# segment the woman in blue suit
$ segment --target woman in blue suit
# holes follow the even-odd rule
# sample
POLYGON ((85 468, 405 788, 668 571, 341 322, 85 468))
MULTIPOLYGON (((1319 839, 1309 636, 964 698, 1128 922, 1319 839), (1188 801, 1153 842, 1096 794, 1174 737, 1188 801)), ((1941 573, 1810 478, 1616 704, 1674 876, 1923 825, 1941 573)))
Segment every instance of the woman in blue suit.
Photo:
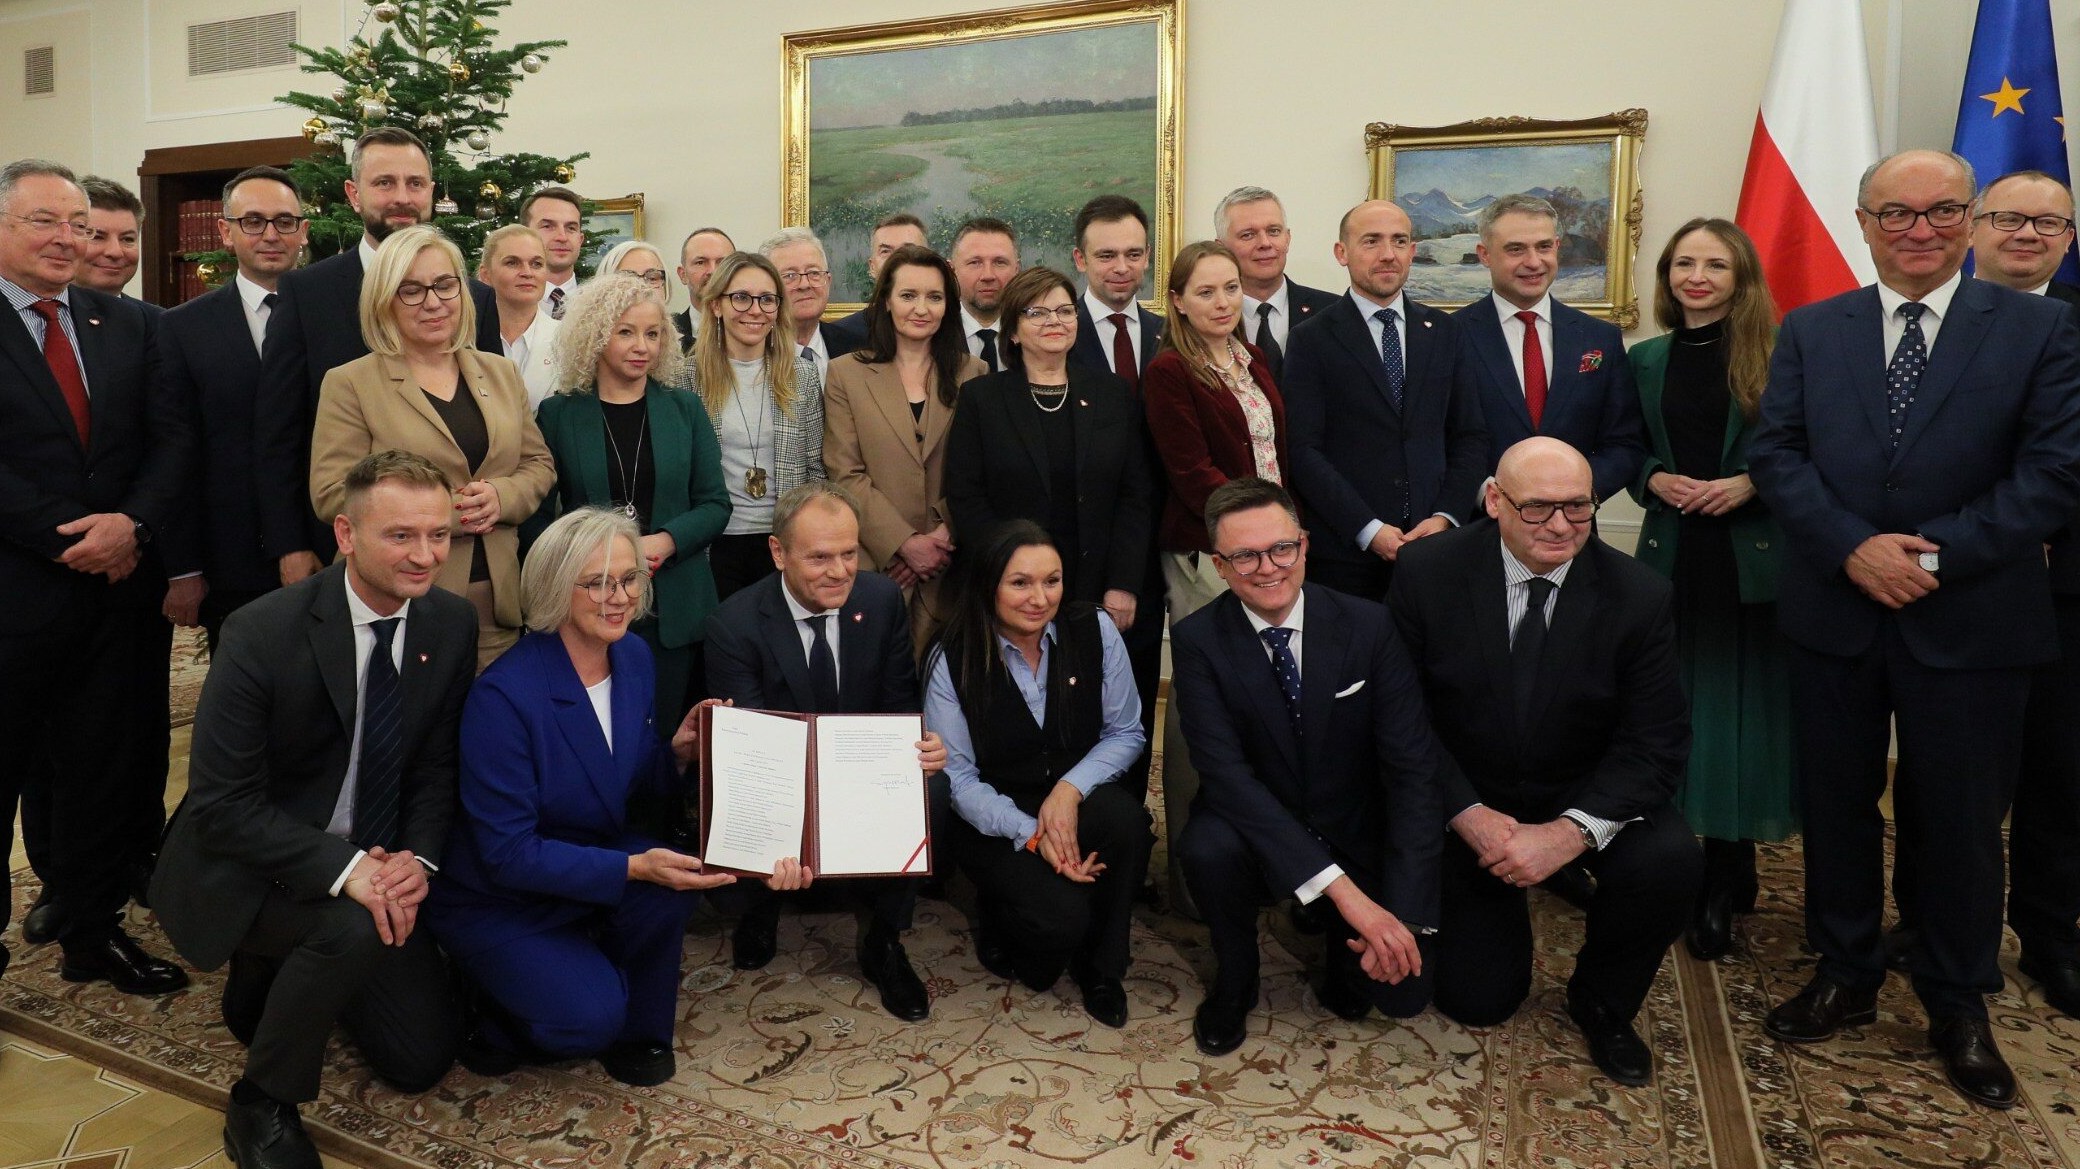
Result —
POLYGON ((480 1074, 501 1074, 524 1057, 599 1058, 609 1074, 626 1083, 652 1086, 672 1077, 675 1067, 672 1044, 684 927, 701 891, 732 882, 732 876, 704 871, 701 860, 662 844, 682 808, 681 775, 695 754, 695 724, 690 714, 666 745, 654 727, 652 653, 643 639, 626 636, 649 606, 649 580, 635 523, 618 509, 580 508, 555 521, 537 540, 523 568, 522 594, 530 632, 478 679, 465 704, 461 733, 460 802, 439 880, 425 907, 434 933, 478 991, 484 1008, 464 1062, 480 1074))

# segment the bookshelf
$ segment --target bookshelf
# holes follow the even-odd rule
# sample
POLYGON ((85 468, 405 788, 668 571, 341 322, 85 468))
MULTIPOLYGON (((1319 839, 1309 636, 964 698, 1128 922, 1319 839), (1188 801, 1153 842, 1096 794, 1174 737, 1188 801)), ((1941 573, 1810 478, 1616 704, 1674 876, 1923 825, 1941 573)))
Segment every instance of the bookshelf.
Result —
POLYGON ((283 166, 321 148, 299 136, 148 150, 138 170, 140 197, 146 208, 142 262, 144 299, 169 308, 207 290, 195 272, 196 264, 181 258, 184 253, 218 248, 217 220, 220 215, 222 185, 242 170, 255 165, 283 166))

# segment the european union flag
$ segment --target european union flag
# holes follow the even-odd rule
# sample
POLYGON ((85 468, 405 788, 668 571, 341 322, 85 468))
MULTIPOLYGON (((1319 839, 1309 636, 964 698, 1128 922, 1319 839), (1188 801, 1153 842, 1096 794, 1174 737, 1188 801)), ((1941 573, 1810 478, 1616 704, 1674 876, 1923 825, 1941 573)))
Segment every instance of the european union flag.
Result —
MULTIPOLYGON (((1982 184, 2015 170, 2038 169, 2070 186, 2063 113, 2057 74, 2049 0, 1980 0, 1952 148, 1972 163, 1982 184)), ((2064 238, 2065 258, 2056 278, 2080 284, 2080 268, 2076 266, 2071 232, 2064 238)))

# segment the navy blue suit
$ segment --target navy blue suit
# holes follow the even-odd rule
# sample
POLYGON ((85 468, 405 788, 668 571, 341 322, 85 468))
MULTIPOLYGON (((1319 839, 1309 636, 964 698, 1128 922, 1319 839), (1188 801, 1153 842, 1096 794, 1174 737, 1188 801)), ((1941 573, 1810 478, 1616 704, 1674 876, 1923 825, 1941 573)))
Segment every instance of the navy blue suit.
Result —
POLYGON ((631 823, 631 804, 662 806, 679 799, 680 779, 653 721, 653 669, 649 647, 638 637, 624 637, 610 647, 612 751, 568 654, 555 632, 527 634, 478 679, 464 707, 461 729, 461 806, 427 910, 433 931, 462 970, 500 1007, 512 1029, 505 1039, 559 1057, 593 1056, 617 1042, 670 1045, 675 1020, 683 930, 699 894, 628 879, 627 858, 663 843, 631 823))
POLYGON ((1488 472, 1510 446, 1537 433, 1566 441, 1590 460, 1597 497, 1606 500, 1618 497, 1632 485, 1647 455, 1645 425, 1620 329, 1551 299, 1552 337, 1548 394, 1540 423, 1534 430, 1525 400, 1520 370, 1513 364, 1492 295, 1478 299, 1453 314, 1479 386, 1489 440, 1488 472))
POLYGON ((2058 643, 2042 543, 2069 519, 2080 492, 2080 333, 2066 304, 1964 279, 1942 318, 1895 450, 1890 440, 1883 314, 1876 288, 1865 288, 1796 310, 1782 324, 1750 458, 1751 476, 1784 529, 1787 546, 1779 577, 1779 622, 1794 647, 1792 662, 1806 840, 1807 930, 1823 975, 1854 989, 1882 982, 1883 824, 1876 804, 1885 787, 1888 722, 1896 714, 1900 756, 1893 786, 1899 847, 1895 891, 1922 934, 1913 967, 1916 988, 1933 1016, 1983 1014, 1983 994, 1998 990, 2003 873, 2000 828, 2014 789, 2029 668, 2055 657, 2058 643), (1896 612, 1866 597, 1843 565, 1865 540, 1880 533, 1917 533, 1940 547, 1939 588, 1896 612))
MULTIPOLYGON (((1116 373, 1110 348, 1101 342, 1084 296, 1078 295, 1075 302, 1078 315, 1078 331, 1069 356, 1069 361, 1111 373, 1116 373)), ((1157 351, 1157 345, 1164 327, 1164 318, 1143 309, 1138 313, 1139 327, 1139 345, 1137 355, 1137 375, 1145 370, 1157 351)))

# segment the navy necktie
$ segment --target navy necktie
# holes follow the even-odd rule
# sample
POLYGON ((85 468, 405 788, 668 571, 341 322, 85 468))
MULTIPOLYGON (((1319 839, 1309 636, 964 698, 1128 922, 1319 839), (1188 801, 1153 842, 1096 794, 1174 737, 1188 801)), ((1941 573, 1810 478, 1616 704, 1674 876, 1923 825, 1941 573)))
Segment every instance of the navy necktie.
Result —
POLYGON ((1549 579, 1533 577, 1526 582, 1529 596, 1525 612, 1516 625, 1512 639, 1511 650, 1517 711, 1520 724, 1528 719, 1547 631, 1546 602, 1557 586, 1549 579))
POLYGON ((811 677, 812 695, 819 713, 835 712, 838 708, 839 694, 835 660, 825 631, 831 614, 820 614, 804 619, 809 624, 813 638, 808 657, 811 677))
POLYGON ((997 330, 993 328, 982 328, 975 331, 980 343, 980 352, 979 357, 985 364, 988 370, 993 373, 1001 371, 996 343, 997 330))
POLYGON ((1282 351, 1272 331, 1270 320, 1275 307, 1267 302, 1259 304, 1257 311, 1259 320, 1255 340, 1256 347, 1265 354, 1268 364, 1276 377, 1282 366, 1282 351))
POLYGON ((1381 345, 1381 353, 1391 404, 1398 413, 1402 409, 1405 374, 1402 346, 1396 327, 1397 314, 1391 309, 1380 309, 1373 315, 1383 326, 1381 345))
POLYGON ((377 619, 371 626, 376 640, 364 675, 361 717, 361 737, 353 816, 353 841, 364 849, 394 849, 401 821, 400 784, 403 756, 401 687, 391 648, 400 618, 377 619))
POLYGON ((1887 368, 1887 397, 1889 430, 1891 447, 1895 450, 1900 443, 1907 414, 1928 361, 1928 352, 1924 335, 1918 323, 1927 306, 1914 302, 1907 302, 1900 305, 1897 311, 1905 319, 1904 331, 1887 368))
POLYGON ((1260 636, 1269 647, 1275 676, 1282 692, 1296 735, 1301 732, 1301 682, 1299 668, 1290 647, 1293 630, 1279 627, 1268 627, 1260 631, 1260 636))

